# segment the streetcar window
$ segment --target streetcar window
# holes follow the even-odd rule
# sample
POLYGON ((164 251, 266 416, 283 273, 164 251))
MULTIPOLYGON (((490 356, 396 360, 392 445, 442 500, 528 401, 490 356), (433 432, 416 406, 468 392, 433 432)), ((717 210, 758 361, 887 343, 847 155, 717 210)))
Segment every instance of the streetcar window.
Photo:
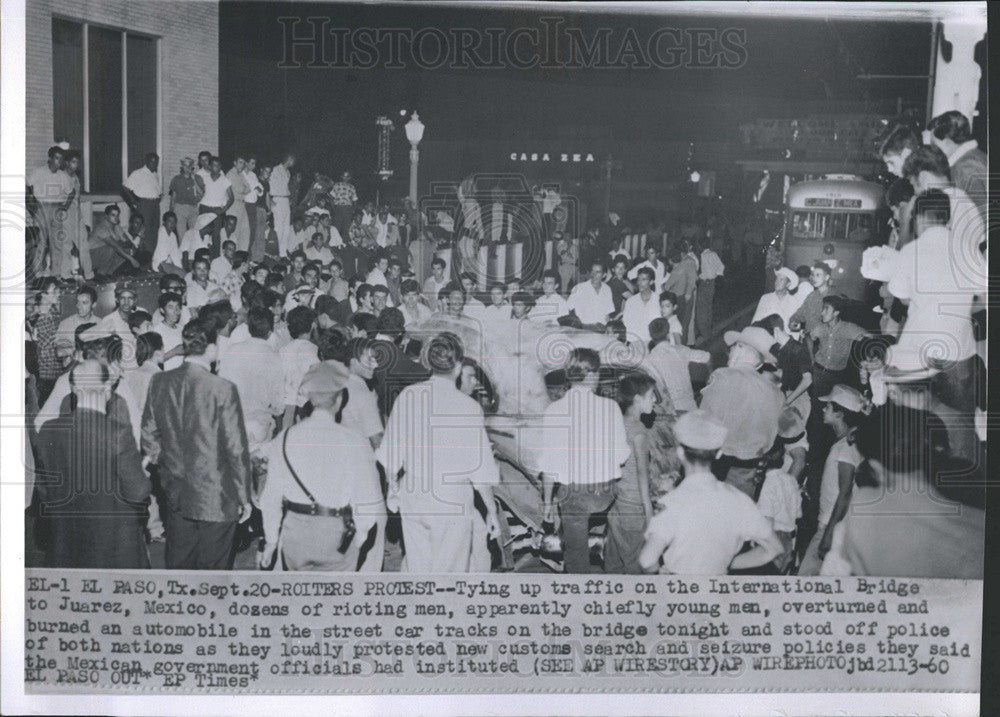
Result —
POLYGON ((870 214, 849 214, 851 220, 847 236, 847 240, 853 243, 863 244, 867 244, 871 243, 873 235, 874 217, 870 214))
POLYGON ((831 216, 831 232, 829 238, 834 241, 846 241, 848 234, 848 226, 851 215, 843 213, 838 213, 831 216))
POLYGON ((822 239, 826 238, 827 226, 831 215, 821 212, 817 212, 795 211, 792 217, 792 233, 794 238, 803 239, 822 239))

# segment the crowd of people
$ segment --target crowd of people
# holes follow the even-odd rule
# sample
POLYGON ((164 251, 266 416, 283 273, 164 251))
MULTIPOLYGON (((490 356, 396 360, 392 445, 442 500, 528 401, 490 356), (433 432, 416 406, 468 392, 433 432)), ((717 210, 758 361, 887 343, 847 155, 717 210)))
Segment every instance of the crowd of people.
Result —
POLYGON ((507 507, 495 493, 505 472, 488 428, 500 401, 490 365, 461 336, 489 337, 517 321, 565 335, 573 346, 545 379, 549 399, 536 434, 540 545, 556 546, 566 572, 822 574, 981 577, 983 549, 981 482, 985 369, 971 318, 985 298, 985 161, 956 112, 928 124, 929 145, 908 127, 893 128, 879 152, 898 180, 886 195, 898 227, 888 245, 866 258, 865 276, 883 283, 882 323, 876 333, 849 322, 829 264, 780 268, 747 327, 724 334, 729 356, 701 388, 691 373, 713 357, 694 345, 711 336, 714 286, 727 269, 707 229, 635 243, 617 216, 572 237, 553 221, 540 223, 540 236, 553 241, 552 261, 538 272, 487 285, 474 248, 490 242, 488 222, 455 221, 450 233, 412 206, 362 206, 348 172, 335 182, 319 176, 304 194, 291 153, 270 168, 238 155, 228 173, 210 152, 185 160, 163 194, 154 153, 123 184, 128 229, 118 203, 107 206, 103 223, 89 231, 80 215, 79 155, 57 145, 27 182, 39 237, 32 255, 38 290, 28 298, 27 376, 30 539, 42 547, 41 563, 54 567, 145 568, 151 543, 163 541, 167 569, 231 569, 235 554, 255 542, 261 568, 378 572, 392 545, 402 550, 402 571, 471 572, 497 569, 507 507), (141 307, 135 278, 157 276, 159 295, 141 307), (115 309, 99 318, 97 285, 113 283, 115 309), (622 351, 598 351, 588 344, 596 337, 622 351), (75 312, 63 314, 66 293, 75 293, 75 312))

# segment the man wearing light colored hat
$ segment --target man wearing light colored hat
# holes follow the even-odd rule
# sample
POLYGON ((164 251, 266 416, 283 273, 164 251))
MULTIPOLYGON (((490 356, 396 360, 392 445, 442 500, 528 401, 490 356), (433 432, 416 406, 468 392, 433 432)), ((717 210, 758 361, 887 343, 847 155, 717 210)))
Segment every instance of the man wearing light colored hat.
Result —
POLYGON ((774 291, 762 296, 752 318, 751 323, 756 322, 765 317, 774 314, 781 316, 786 330, 792 316, 802 304, 807 294, 800 292, 792 293, 799 284, 799 278, 795 271, 787 267, 780 267, 775 272, 774 291))
POLYGON ((730 347, 728 366, 732 368, 747 367, 755 370, 764 363, 776 364, 776 359, 771 350, 775 342, 773 337, 769 332, 762 328, 754 326, 749 326, 740 331, 727 331, 724 335, 725 343, 730 347))
POLYGON ((373 451, 368 442, 354 428, 337 423, 335 416, 348 398, 344 392, 350 372, 341 362, 327 361, 311 365, 300 385, 300 391, 314 407, 310 416, 279 433, 268 446, 268 479, 260 498, 266 542, 259 556, 261 566, 268 567, 279 545, 283 568, 290 570, 309 570, 379 572, 382 566, 386 509, 382 495, 373 451), (349 540, 352 521, 356 534, 349 540))
POLYGON ((639 562, 646 571, 688 575, 725 575, 729 569, 747 569, 770 563, 783 549, 770 524, 750 498, 736 488, 718 480, 711 470, 712 462, 720 455, 728 430, 705 411, 699 409, 682 415, 673 428, 679 444, 677 451, 684 468, 684 477, 679 485, 661 500, 663 510, 650 521, 639 562), (746 541, 755 543, 753 549, 739 554, 746 541))

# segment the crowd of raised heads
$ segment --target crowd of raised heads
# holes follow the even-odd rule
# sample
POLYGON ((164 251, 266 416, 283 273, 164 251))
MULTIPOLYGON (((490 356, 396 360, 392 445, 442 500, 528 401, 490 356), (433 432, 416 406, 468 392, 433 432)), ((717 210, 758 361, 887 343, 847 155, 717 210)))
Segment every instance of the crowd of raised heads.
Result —
POLYGON ((731 268, 764 257, 724 221, 649 223, 637 232, 614 213, 582 232, 565 224, 559 196, 541 192, 535 204, 537 234, 549 248, 546 265, 502 280, 485 275, 482 246, 518 243, 502 196, 481 203, 461 196, 452 215, 429 217, 407 200, 386 207, 362 202, 349 172, 303 184, 291 153, 269 168, 246 156, 235 156, 229 170, 208 151, 183 160, 168 184, 160 181, 159 158, 151 152, 97 219, 83 216, 77 153, 58 144, 28 180, 31 268, 37 278, 27 302, 26 379, 29 477, 27 494, 29 563, 59 567, 226 569, 248 566, 292 570, 462 572, 520 569, 539 561, 557 571, 981 577, 985 378, 982 337, 985 290, 985 155, 972 140, 964 116, 950 112, 929 122, 925 138, 908 127, 892 127, 877 151, 897 180, 886 191, 895 226, 886 244, 869 248, 860 271, 878 295, 873 322, 857 319, 857 307, 837 290, 844 271, 831 262, 775 267, 748 325, 727 331, 713 347, 715 289, 753 280, 731 268), (556 366, 535 361, 513 337, 558 334, 571 346, 556 366), (529 412, 507 373, 511 357, 536 370, 538 411, 529 412), (509 488, 527 482, 529 501, 509 488), (114 488, 96 493, 81 488, 94 483, 114 488))

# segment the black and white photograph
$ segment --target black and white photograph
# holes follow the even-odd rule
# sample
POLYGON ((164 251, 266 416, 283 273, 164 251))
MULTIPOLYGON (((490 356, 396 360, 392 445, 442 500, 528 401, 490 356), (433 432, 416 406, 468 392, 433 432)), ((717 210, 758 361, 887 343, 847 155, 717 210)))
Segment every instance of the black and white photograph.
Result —
POLYGON ((630 713, 979 713, 988 473, 988 91, 986 3, 283 2, 240 0, 3 0, 2 233, 4 712, 272 714, 302 696, 304 712, 473 714, 630 713))

